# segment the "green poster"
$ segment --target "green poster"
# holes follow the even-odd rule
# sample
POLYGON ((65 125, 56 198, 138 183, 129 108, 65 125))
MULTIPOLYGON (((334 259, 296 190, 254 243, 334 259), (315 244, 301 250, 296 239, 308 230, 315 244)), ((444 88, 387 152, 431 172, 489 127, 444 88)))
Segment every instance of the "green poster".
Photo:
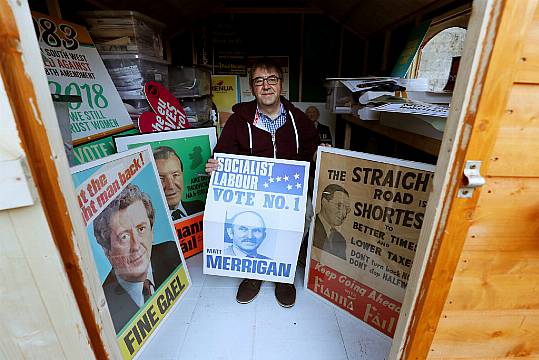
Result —
POLYGON ((404 78, 405 77, 416 54, 418 49, 419 48, 430 25, 431 19, 420 24, 412 30, 409 36, 405 46, 398 59, 392 71, 391 76, 404 78))

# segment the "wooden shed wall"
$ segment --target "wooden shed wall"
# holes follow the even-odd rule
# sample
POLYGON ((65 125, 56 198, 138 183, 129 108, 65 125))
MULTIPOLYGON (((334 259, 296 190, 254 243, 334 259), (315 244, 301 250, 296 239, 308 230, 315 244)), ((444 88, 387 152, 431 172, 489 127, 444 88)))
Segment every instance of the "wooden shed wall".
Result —
POLYGON ((524 46, 516 64, 512 64, 516 70, 514 80, 490 160, 490 165, 486 173, 487 181, 481 193, 450 290, 429 353, 429 359, 485 359, 519 357, 539 359, 539 99, 539 7, 536 7, 530 28, 526 33, 524 46))

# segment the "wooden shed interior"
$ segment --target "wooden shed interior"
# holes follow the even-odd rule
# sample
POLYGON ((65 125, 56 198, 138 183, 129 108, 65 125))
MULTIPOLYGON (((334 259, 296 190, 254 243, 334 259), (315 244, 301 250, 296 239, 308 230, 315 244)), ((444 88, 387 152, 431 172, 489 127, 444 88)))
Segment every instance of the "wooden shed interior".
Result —
MULTIPOLYGON (((212 59, 203 59, 203 50, 210 54, 221 49, 237 51, 250 56, 276 55, 289 57, 290 85, 290 101, 325 102, 327 90, 324 86, 324 79, 329 78, 372 76, 388 76, 399 58, 412 31, 424 21, 431 20, 430 32, 432 36, 445 29, 454 26, 466 27, 471 9, 471 0, 424 0, 402 1, 387 0, 339 1, 212 1, 171 1, 161 2, 100 0, 54 1, 30 0, 30 9, 46 13, 55 13, 66 20, 84 24, 79 11, 108 10, 134 10, 164 23, 163 41, 166 60, 175 65, 206 64, 212 66, 212 59)), ((435 164, 440 144, 427 137, 406 139, 402 133, 389 133, 365 123, 362 127, 351 126, 345 121, 337 121, 335 138, 337 146, 351 149, 435 164), (349 135, 344 134, 348 125, 349 135)))
MULTIPOLYGON (((447 175, 445 182, 437 184, 436 205, 432 205, 425 216, 433 222, 428 234, 421 234, 425 243, 423 260, 424 278, 418 275, 416 292, 421 296, 407 296, 407 301, 418 301, 409 329, 400 329, 399 348, 392 349, 391 358, 415 359, 537 358, 539 354, 539 307, 537 299, 539 259, 537 215, 538 182, 537 151, 539 62, 539 1, 477 0, 478 8, 494 14, 481 31, 489 31, 494 41, 477 50, 469 44, 468 56, 476 55, 484 68, 482 73, 469 63, 464 69, 467 75, 478 73, 476 82, 455 88, 460 102, 450 115, 446 132, 459 135, 431 144, 417 138, 408 139, 401 133, 386 134, 374 125, 352 126, 341 118, 337 120, 336 146, 434 164, 448 174, 437 173, 437 181, 447 175), (471 157, 482 161, 487 185, 469 200, 456 199, 464 162, 471 157), (464 135, 456 129, 458 120, 464 126, 464 135)), ((389 74, 403 49, 410 32, 424 20, 438 19, 431 25, 433 33, 441 31, 457 16, 471 13, 472 0, 380 0, 244 1, 176 0, 151 1, 103 0, 29 0, 30 9, 83 24, 78 12, 96 10, 135 10, 164 23, 165 56, 170 63, 181 65, 201 63, 200 34, 225 34, 233 46, 249 55, 287 55, 290 61, 290 100, 296 101, 325 102, 324 79, 334 77, 384 76, 389 74)), ((89 331, 104 337, 99 325, 89 331)), ((86 311, 98 312, 88 299, 86 311)), ((68 213, 60 206, 47 212, 68 213)), ((480 38, 479 24, 472 36, 480 38)), ((69 221, 65 226, 67 234, 72 228, 69 221)), ((61 202, 50 195, 49 202, 61 202)))

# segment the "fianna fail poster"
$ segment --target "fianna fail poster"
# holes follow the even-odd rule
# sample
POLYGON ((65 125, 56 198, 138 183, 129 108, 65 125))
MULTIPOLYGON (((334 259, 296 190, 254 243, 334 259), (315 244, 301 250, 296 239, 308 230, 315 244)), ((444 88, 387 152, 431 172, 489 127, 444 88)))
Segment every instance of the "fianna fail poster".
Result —
POLYGON ((146 146, 74 167, 72 173, 79 205, 87 231, 93 255, 117 337, 118 344, 125 359, 132 359, 155 333, 162 322, 185 294, 191 282, 167 209, 164 195, 160 186, 156 168, 150 148, 146 146))
POLYGON ((82 102, 68 104, 72 139, 75 145, 89 141, 134 127, 129 115, 121 100, 100 56, 95 47, 86 28, 82 26, 36 12, 32 12, 34 26, 41 50, 41 54, 50 89, 52 94, 81 96, 82 102))
POLYGON ((309 233, 309 257, 305 287, 322 298, 345 310, 374 328, 390 337, 394 334, 415 254, 433 178, 434 166, 415 162, 331 148, 319 148, 317 156, 317 169, 313 199, 314 214, 309 233))
POLYGON ((309 163, 296 161, 215 153, 214 157, 219 163, 218 169, 212 173, 204 218, 204 274, 256 279, 293 284, 299 250, 303 235, 309 167, 309 163))
POLYGON ((216 143, 216 137, 215 128, 198 128, 118 137, 114 138, 118 152, 138 147, 147 144, 151 146, 162 188, 164 192, 170 216, 174 223, 183 253, 186 258, 202 252, 203 246, 203 215, 209 182, 209 178, 205 172, 205 165, 211 155, 216 143))

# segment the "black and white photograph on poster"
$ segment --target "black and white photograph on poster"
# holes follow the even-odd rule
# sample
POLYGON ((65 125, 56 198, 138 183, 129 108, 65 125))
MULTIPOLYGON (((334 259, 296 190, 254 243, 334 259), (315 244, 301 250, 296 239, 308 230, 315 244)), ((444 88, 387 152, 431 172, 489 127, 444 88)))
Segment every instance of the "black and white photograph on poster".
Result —
POLYGON ((275 239, 272 235, 272 228, 268 229, 263 215, 257 211, 239 209, 234 213, 232 210, 225 218, 223 242, 224 241, 223 255, 261 259, 272 259, 275 251, 275 239))
POLYGON ((346 311, 387 336, 393 337, 410 275, 434 174, 434 165, 370 154, 326 147, 319 147, 317 155, 317 169, 313 197, 314 216, 310 226, 308 256, 305 281, 305 288, 320 298, 346 311))
POLYGON ((319 134, 321 143, 335 146, 335 136, 336 114, 332 113, 326 109, 326 103, 306 102, 295 102, 294 105, 303 111, 309 120, 311 120, 317 129, 319 134))
POLYGON ((294 279, 300 245, 303 237, 304 221, 306 206, 309 163, 298 161, 264 158, 216 153, 214 157, 219 163, 218 169, 212 173, 206 205, 204 221, 204 273, 208 274, 292 283, 294 279))

